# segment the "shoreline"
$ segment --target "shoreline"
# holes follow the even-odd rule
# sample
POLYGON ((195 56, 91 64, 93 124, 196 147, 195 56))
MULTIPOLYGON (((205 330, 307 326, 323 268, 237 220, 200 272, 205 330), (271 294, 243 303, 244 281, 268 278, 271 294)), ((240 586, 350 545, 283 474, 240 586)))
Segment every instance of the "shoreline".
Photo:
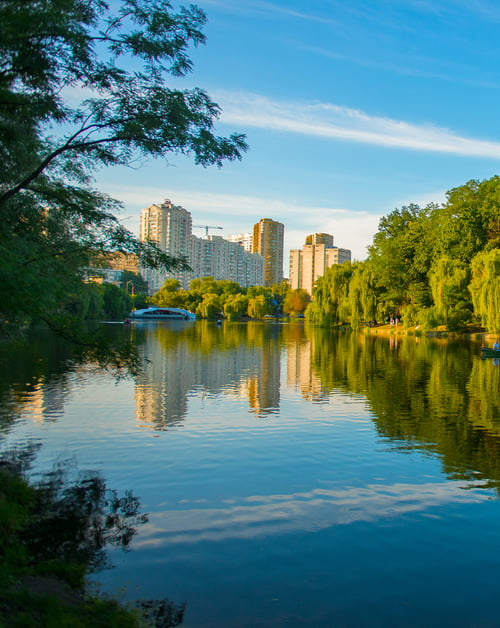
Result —
POLYGON ((366 327, 362 328, 363 333, 371 335, 394 336, 407 336, 437 338, 469 339, 476 342, 481 341, 487 342, 497 338, 500 334, 489 331, 450 331, 444 326, 429 330, 422 330, 419 326, 406 328, 401 325, 393 325, 387 324, 374 327, 366 327))

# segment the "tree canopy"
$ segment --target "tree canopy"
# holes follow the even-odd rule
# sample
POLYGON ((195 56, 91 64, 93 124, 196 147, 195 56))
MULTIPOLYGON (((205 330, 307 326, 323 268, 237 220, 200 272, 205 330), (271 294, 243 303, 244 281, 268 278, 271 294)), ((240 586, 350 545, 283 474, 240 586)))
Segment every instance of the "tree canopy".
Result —
POLYGON ((329 268, 316 283, 307 315, 313 321, 325 325, 348 321, 354 329, 363 322, 392 317, 401 318, 407 326, 418 325, 426 328, 444 326, 454 330, 463 328, 469 324, 480 324, 490 330, 499 332, 500 272, 497 258, 500 247, 500 177, 496 176, 481 182, 474 180, 447 192, 447 202, 440 206, 432 203, 423 208, 415 204, 396 209, 381 219, 365 262, 329 268))
POLYGON ((247 148, 244 136, 238 133, 219 138, 213 129, 221 110, 201 88, 182 90, 169 87, 168 78, 185 76, 193 67, 187 49, 204 43, 205 13, 196 6, 182 7, 176 12, 169 0, 123 0, 109 4, 103 0, 1 0, 0 5, 0 154, 3 166, 0 175, 0 232, 1 280, 8 293, 0 306, 0 317, 10 322, 60 316, 66 298, 81 286, 81 271, 95 254, 110 251, 135 252, 145 264, 170 270, 186 268, 186 260, 165 254, 153 244, 141 242, 120 225, 117 216, 121 204, 93 188, 92 174, 99 168, 116 165, 130 165, 141 160, 177 154, 191 155, 197 164, 221 166, 225 160, 240 159, 247 148))

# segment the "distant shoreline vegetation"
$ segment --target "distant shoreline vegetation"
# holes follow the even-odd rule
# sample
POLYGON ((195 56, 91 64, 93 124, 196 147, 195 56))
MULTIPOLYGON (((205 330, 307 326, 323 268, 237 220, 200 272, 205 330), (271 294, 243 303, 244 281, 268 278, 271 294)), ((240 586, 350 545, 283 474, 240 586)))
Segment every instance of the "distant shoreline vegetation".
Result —
POLYGON ((473 180, 448 192, 446 204, 440 205, 432 203, 422 208, 414 204, 397 209, 381 219, 366 261, 331 266, 316 282, 311 297, 303 290, 291 290, 286 281, 267 289, 256 287, 245 289, 234 282, 217 281, 209 277, 192 281, 190 290, 181 290, 178 281, 171 279, 150 300, 156 305, 182 307, 194 312, 201 318, 216 318, 224 314, 229 320, 240 320, 245 316, 257 319, 279 315, 302 316, 312 323, 327 327, 344 326, 357 330, 372 322, 378 325, 397 320, 397 327, 420 333, 427 331, 470 333, 476 331, 500 332, 500 177, 495 176, 481 182, 473 180))
POLYGON ((443 329, 462 332, 477 326, 494 333, 500 332, 500 178, 495 176, 482 182, 473 180, 447 193, 447 202, 441 206, 432 203, 423 208, 413 204, 395 210, 381 219, 366 261, 330 267, 316 283, 311 304, 306 309, 306 318, 317 324, 327 326, 347 323, 354 329, 360 329, 366 321, 385 322, 391 318, 406 328, 417 327, 421 330, 443 329))

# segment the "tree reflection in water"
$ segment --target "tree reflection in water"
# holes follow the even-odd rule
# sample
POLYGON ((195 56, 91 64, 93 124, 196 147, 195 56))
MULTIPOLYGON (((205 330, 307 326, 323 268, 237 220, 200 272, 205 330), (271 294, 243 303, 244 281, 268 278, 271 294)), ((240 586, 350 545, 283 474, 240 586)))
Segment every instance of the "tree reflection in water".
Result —
POLYGON ((383 338, 367 335, 333 333, 319 328, 311 328, 308 332, 311 343, 311 357, 312 367, 326 394, 336 389, 351 394, 361 394, 366 398, 373 412, 373 419, 379 434, 395 441, 404 441, 412 447, 421 448, 438 453, 448 476, 455 479, 481 479, 500 490, 500 368, 491 361, 480 360, 477 346, 469 342, 409 337, 397 337, 383 338))

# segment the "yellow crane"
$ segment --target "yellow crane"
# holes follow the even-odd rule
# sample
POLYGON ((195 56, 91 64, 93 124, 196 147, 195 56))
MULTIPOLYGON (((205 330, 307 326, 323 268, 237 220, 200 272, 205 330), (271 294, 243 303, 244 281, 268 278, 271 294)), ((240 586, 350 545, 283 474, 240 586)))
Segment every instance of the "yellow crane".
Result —
POLYGON ((220 226, 201 225, 193 225, 193 228, 201 228, 205 229, 206 236, 208 239, 208 230, 211 229, 218 229, 222 230, 224 228, 220 226))

